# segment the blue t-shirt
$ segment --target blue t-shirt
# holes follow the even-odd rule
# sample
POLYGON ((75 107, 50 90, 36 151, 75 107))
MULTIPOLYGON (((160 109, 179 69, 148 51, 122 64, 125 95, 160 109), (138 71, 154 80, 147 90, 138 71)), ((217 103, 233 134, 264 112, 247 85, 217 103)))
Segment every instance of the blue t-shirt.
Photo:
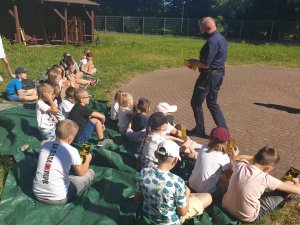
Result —
POLYGON ((187 202, 186 194, 185 192, 186 188, 183 179, 172 173, 168 171, 162 171, 156 168, 145 168, 140 171, 136 188, 136 192, 141 192, 144 198, 143 205, 144 216, 149 219, 156 224, 163 224, 174 225, 179 223, 179 216, 176 212, 176 208, 178 207, 182 208, 186 206, 187 202))
POLYGON ((210 68, 214 68, 218 69, 223 68, 227 57, 227 42, 223 36, 217 31, 215 31, 207 40, 207 41, 201 49, 200 54, 200 61, 203 63, 207 64, 210 68))
POLYGON ((18 90, 22 89, 22 85, 23 86, 21 82, 18 78, 15 78, 11 80, 8 84, 6 88, 6 91, 7 95, 12 95, 17 94, 17 90, 18 90))
POLYGON ((147 122, 148 124, 148 120, 149 118, 147 116, 140 113, 139 113, 133 118, 132 123, 132 129, 134 132, 138 132, 146 128, 147 122))

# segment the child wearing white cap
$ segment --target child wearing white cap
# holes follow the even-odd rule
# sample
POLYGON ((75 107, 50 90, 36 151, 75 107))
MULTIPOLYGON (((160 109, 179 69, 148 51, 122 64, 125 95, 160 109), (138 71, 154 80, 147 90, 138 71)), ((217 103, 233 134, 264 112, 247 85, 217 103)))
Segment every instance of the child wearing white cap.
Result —
POLYGON ((178 160, 181 160, 179 153, 179 146, 174 142, 170 140, 163 140, 158 146, 155 155, 157 157, 158 163, 157 168, 145 168, 141 170, 136 187, 135 198, 138 202, 143 200, 143 207, 144 217, 145 217, 155 224, 180 224, 187 218, 202 214, 204 209, 210 205, 212 201, 210 194, 204 193, 190 194, 189 188, 185 186, 184 180, 176 175, 170 172, 176 164, 178 160))
POLYGON ((167 122, 173 126, 175 126, 174 121, 174 116, 171 114, 177 111, 177 105, 171 105, 165 102, 162 102, 158 104, 155 109, 155 112, 162 112, 165 116, 166 114, 167 120, 167 122))

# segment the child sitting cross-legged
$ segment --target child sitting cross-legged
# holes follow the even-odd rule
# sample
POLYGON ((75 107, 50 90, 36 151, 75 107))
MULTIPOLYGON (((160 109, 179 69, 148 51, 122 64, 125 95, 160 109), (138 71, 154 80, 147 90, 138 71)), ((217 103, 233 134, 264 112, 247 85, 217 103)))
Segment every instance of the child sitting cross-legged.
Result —
POLYGON ((98 112, 92 110, 85 106, 89 104, 90 98, 87 89, 80 88, 75 91, 74 95, 76 103, 72 109, 69 114, 69 118, 78 124, 79 129, 75 138, 75 141, 79 143, 83 143, 87 141, 92 135, 95 130, 98 137, 98 142, 97 146, 101 147, 114 142, 110 139, 105 139, 103 134, 105 129, 104 123, 105 121, 105 116, 98 112))
POLYGON ((66 95, 64 99, 62 101, 58 108, 58 111, 56 115, 59 121, 63 121, 63 120, 68 118, 70 112, 74 106, 75 104, 75 100, 74 96, 75 92, 76 89, 73 87, 68 87, 66 90, 65 95, 66 95))
POLYGON ((212 199, 209 193, 195 193, 191 194, 189 189, 185 184, 184 180, 169 171, 174 168, 178 160, 181 160, 179 153, 179 146, 171 140, 164 140, 158 144, 157 150, 155 152, 155 156, 158 160, 158 164, 157 168, 146 168, 142 169, 138 177, 138 181, 136 187, 135 197, 136 201, 143 201, 143 215, 153 223, 150 224, 181 224, 186 219, 202 214, 204 209, 210 205, 212 201, 212 199))
POLYGON ((56 137, 55 133, 56 125, 58 121, 55 115, 58 111, 57 107, 53 100, 54 100, 54 91, 53 87, 48 84, 44 83, 38 87, 38 100, 36 106, 36 111, 38 126, 39 129, 41 134, 42 141, 47 141, 54 140, 56 137))
POLYGON ((233 150, 232 168, 233 173, 230 179, 228 189, 222 200, 222 206, 233 216, 244 222, 260 222, 265 216, 271 212, 288 197, 290 193, 300 195, 300 187, 299 178, 295 178, 291 181, 284 182, 268 174, 276 166, 280 159, 278 152, 273 148, 266 146, 259 150, 254 156, 240 155, 237 146, 233 150), (264 192, 267 188, 271 191, 264 192))
POLYGON ((227 188, 228 182, 225 181, 230 177, 231 173, 230 159, 228 155, 228 142, 230 139, 230 134, 226 129, 221 127, 217 127, 212 130, 210 136, 208 145, 203 145, 200 150, 198 154, 197 152, 189 157, 196 159, 195 165, 191 175, 189 179, 189 185, 194 191, 199 192, 207 192, 211 194, 214 198, 218 198, 222 197, 227 188), (225 176, 224 179, 219 180, 222 174, 223 172, 225 176))
POLYGON ((63 204, 72 201, 81 192, 89 186, 94 177, 94 171, 88 168, 92 159, 92 155, 87 153, 84 164, 82 163, 77 149, 70 145, 73 141, 77 132, 78 128, 77 124, 70 120, 66 119, 58 124, 56 132, 57 136, 56 141, 48 142, 42 145, 39 155, 38 163, 35 177, 33 183, 33 191, 36 198, 40 201, 49 204, 63 204), (71 166, 73 166, 77 175, 78 176, 70 175, 69 174, 71 166))

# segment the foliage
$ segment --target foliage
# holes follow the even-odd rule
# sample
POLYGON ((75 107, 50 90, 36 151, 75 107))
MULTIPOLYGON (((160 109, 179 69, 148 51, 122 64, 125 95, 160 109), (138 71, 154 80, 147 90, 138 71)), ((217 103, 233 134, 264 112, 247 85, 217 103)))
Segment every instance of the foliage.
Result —
POLYGON ((100 15, 107 15, 130 16, 147 16, 154 17, 152 16, 167 17, 181 17, 182 13, 187 18, 201 18, 205 16, 214 16, 212 17, 222 16, 226 19, 268 20, 283 21, 294 21, 300 18, 300 0, 263 0, 265 1, 257 0, 181 0, 125 0, 121 1, 115 0, 103 0, 101 2, 100 15))
MULTIPOLYGON (((70 45, 66 46, 38 47, 25 47, 21 45, 9 45, 6 39, 4 42, 5 50, 12 67, 23 66, 30 71, 29 78, 33 79, 37 77, 50 66, 60 61, 64 52, 70 52, 75 59, 79 60, 82 54, 83 49, 89 47, 93 53, 96 68, 100 71, 96 76, 100 79, 100 85, 96 87, 90 87, 89 91, 98 99, 107 100, 111 100, 113 97, 112 91, 118 87, 122 82, 127 82, 129 78, 135 74, 162 68, 183 67, 183 59, 188 58, 197 58, 199 49, 203 44, 205 40, 188 38, 179 38, 167 36, 135 35, 130 34, 104 33, 97 33, 101 44, 93 44, 85 46, 74 46, 70 45)), ((239 64, 271 65, 275 66, 300 67, 300 46, 273 44, 237 42, 229 42, 229 51, 227 63, 232 65, 239 64)), ((260 223, 264 225, 271 224, 283 225, 286 224, 300 224, 299 217, 300 208, 298 200, 278 212, 273 213, 267 218, 266 222, 260 223)), ((2 189, 1 183, 4 179, 7 167, 7 159, 4 164, 0 159, 0 193, 2 189)), ((5 78, 5 82, 0 83, 0 90, 3 92, 8 81, 8 76, 3 64, 0 68, 0 74, 5 78)))

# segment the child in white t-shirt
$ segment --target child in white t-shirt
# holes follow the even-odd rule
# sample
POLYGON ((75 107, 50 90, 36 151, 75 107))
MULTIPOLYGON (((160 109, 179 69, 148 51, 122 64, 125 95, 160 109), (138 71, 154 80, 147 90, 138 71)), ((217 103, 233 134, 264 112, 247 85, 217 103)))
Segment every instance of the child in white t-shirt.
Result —
POLYGON ((191 144, 191 141, 188 137, 185 142, 181 139, 168 135, 163 134, 165 133, 169 133, 168 129, 173 127, 167 123, 167 118, 164 114, 160 112, 157 112, 152 114, 149 118, 146 130, 146 136, 141 146, 142 155, 141 159, 142 161, 142 166, 143 168, 152 167, 156 167, 158 162, 154 154, 156 150, 159 143, 165 140, 174 140, 181 145, 183 145, 185 148, 180 149, 189 154, 194 154, 194 149, 191 144))
POLYGON ((58 110, 57 117, 59 121, 64 121, 62 120, 67 119, 71 110, 74 106, 75 105, 75 101, 74 94, 76 89, 73 87, 68 87, 66 90, 66 97, 63 99, 61 104, 59 105, 58 110))
POLYGON ((110 116, 111 120, 118 120, 118 115, 119 105, 120 97, 123 92, 120 90, 116 92, 114 97, 114 101, 111 107, 110 112, 110 116))
POLYGON ((230 135, 228 131, 224 128, 218 127, 219 128, 214 128, 211 132, 209 141, 208 145, 203 145, 199 152, 200 153, 195 153, 194 158, 197 159, 193 170, 191 175, 189 179, 189 186, 197 192, 207 192, 211 194, 215 198, 220 197, 226 192, 220 188, 222 187, 217 188, 218 181, 223 172, 227 173, 228 176, 230 172, 230 159, 227 153, 228 151, 228 142, 230 139, 230 135))
POLYGON ((127 93, 121 93, 120 97, 118 115, 118 124, 119 130, 122 134, 126 134, 126 131, 130 122, 131 121, 133 112, 132 113, 133 102, 133 98, 131 94, 127 93))
POLYGON ((57 107, 53 100, 54 98, 54 91, 53 87, 48 84, 44 83, 45 84, 41 84, 38 88, 38 100, 36 106, 36 111, 37 117, 38 127, 40 131, 42 140, 48 140, 46 141, 54 140, 56 136, 55 134, 56 124, 58 122, 56 117, 55 115, 58 111, 57 107))
POLYGON ((57 134, 57 140, 55 141, 47 142, 42 145, 39 156, 36 174, 33 183, 33 191, 36 198, 43 203, 52 204, 63 204, 72 201, 76 196, 90 185, 94 177, 94 171, 88 168, 92 159, 92 154, 86 154, 84 163, 82 163, 77 149, 70 145, 73 141, 79 128, 76 123, 67 119, 58 124, 56 132, 57 134), (72 165, 77 176, 69 175, 69 174, 72 165))
POLYGON ((86 55, 91 52, 90 49, 85 48, 83 52, 84 53, 80 61, 79 62, 79 67, 81 70, 83 65, 84 67, 87 63, 87 59, 86 55))

